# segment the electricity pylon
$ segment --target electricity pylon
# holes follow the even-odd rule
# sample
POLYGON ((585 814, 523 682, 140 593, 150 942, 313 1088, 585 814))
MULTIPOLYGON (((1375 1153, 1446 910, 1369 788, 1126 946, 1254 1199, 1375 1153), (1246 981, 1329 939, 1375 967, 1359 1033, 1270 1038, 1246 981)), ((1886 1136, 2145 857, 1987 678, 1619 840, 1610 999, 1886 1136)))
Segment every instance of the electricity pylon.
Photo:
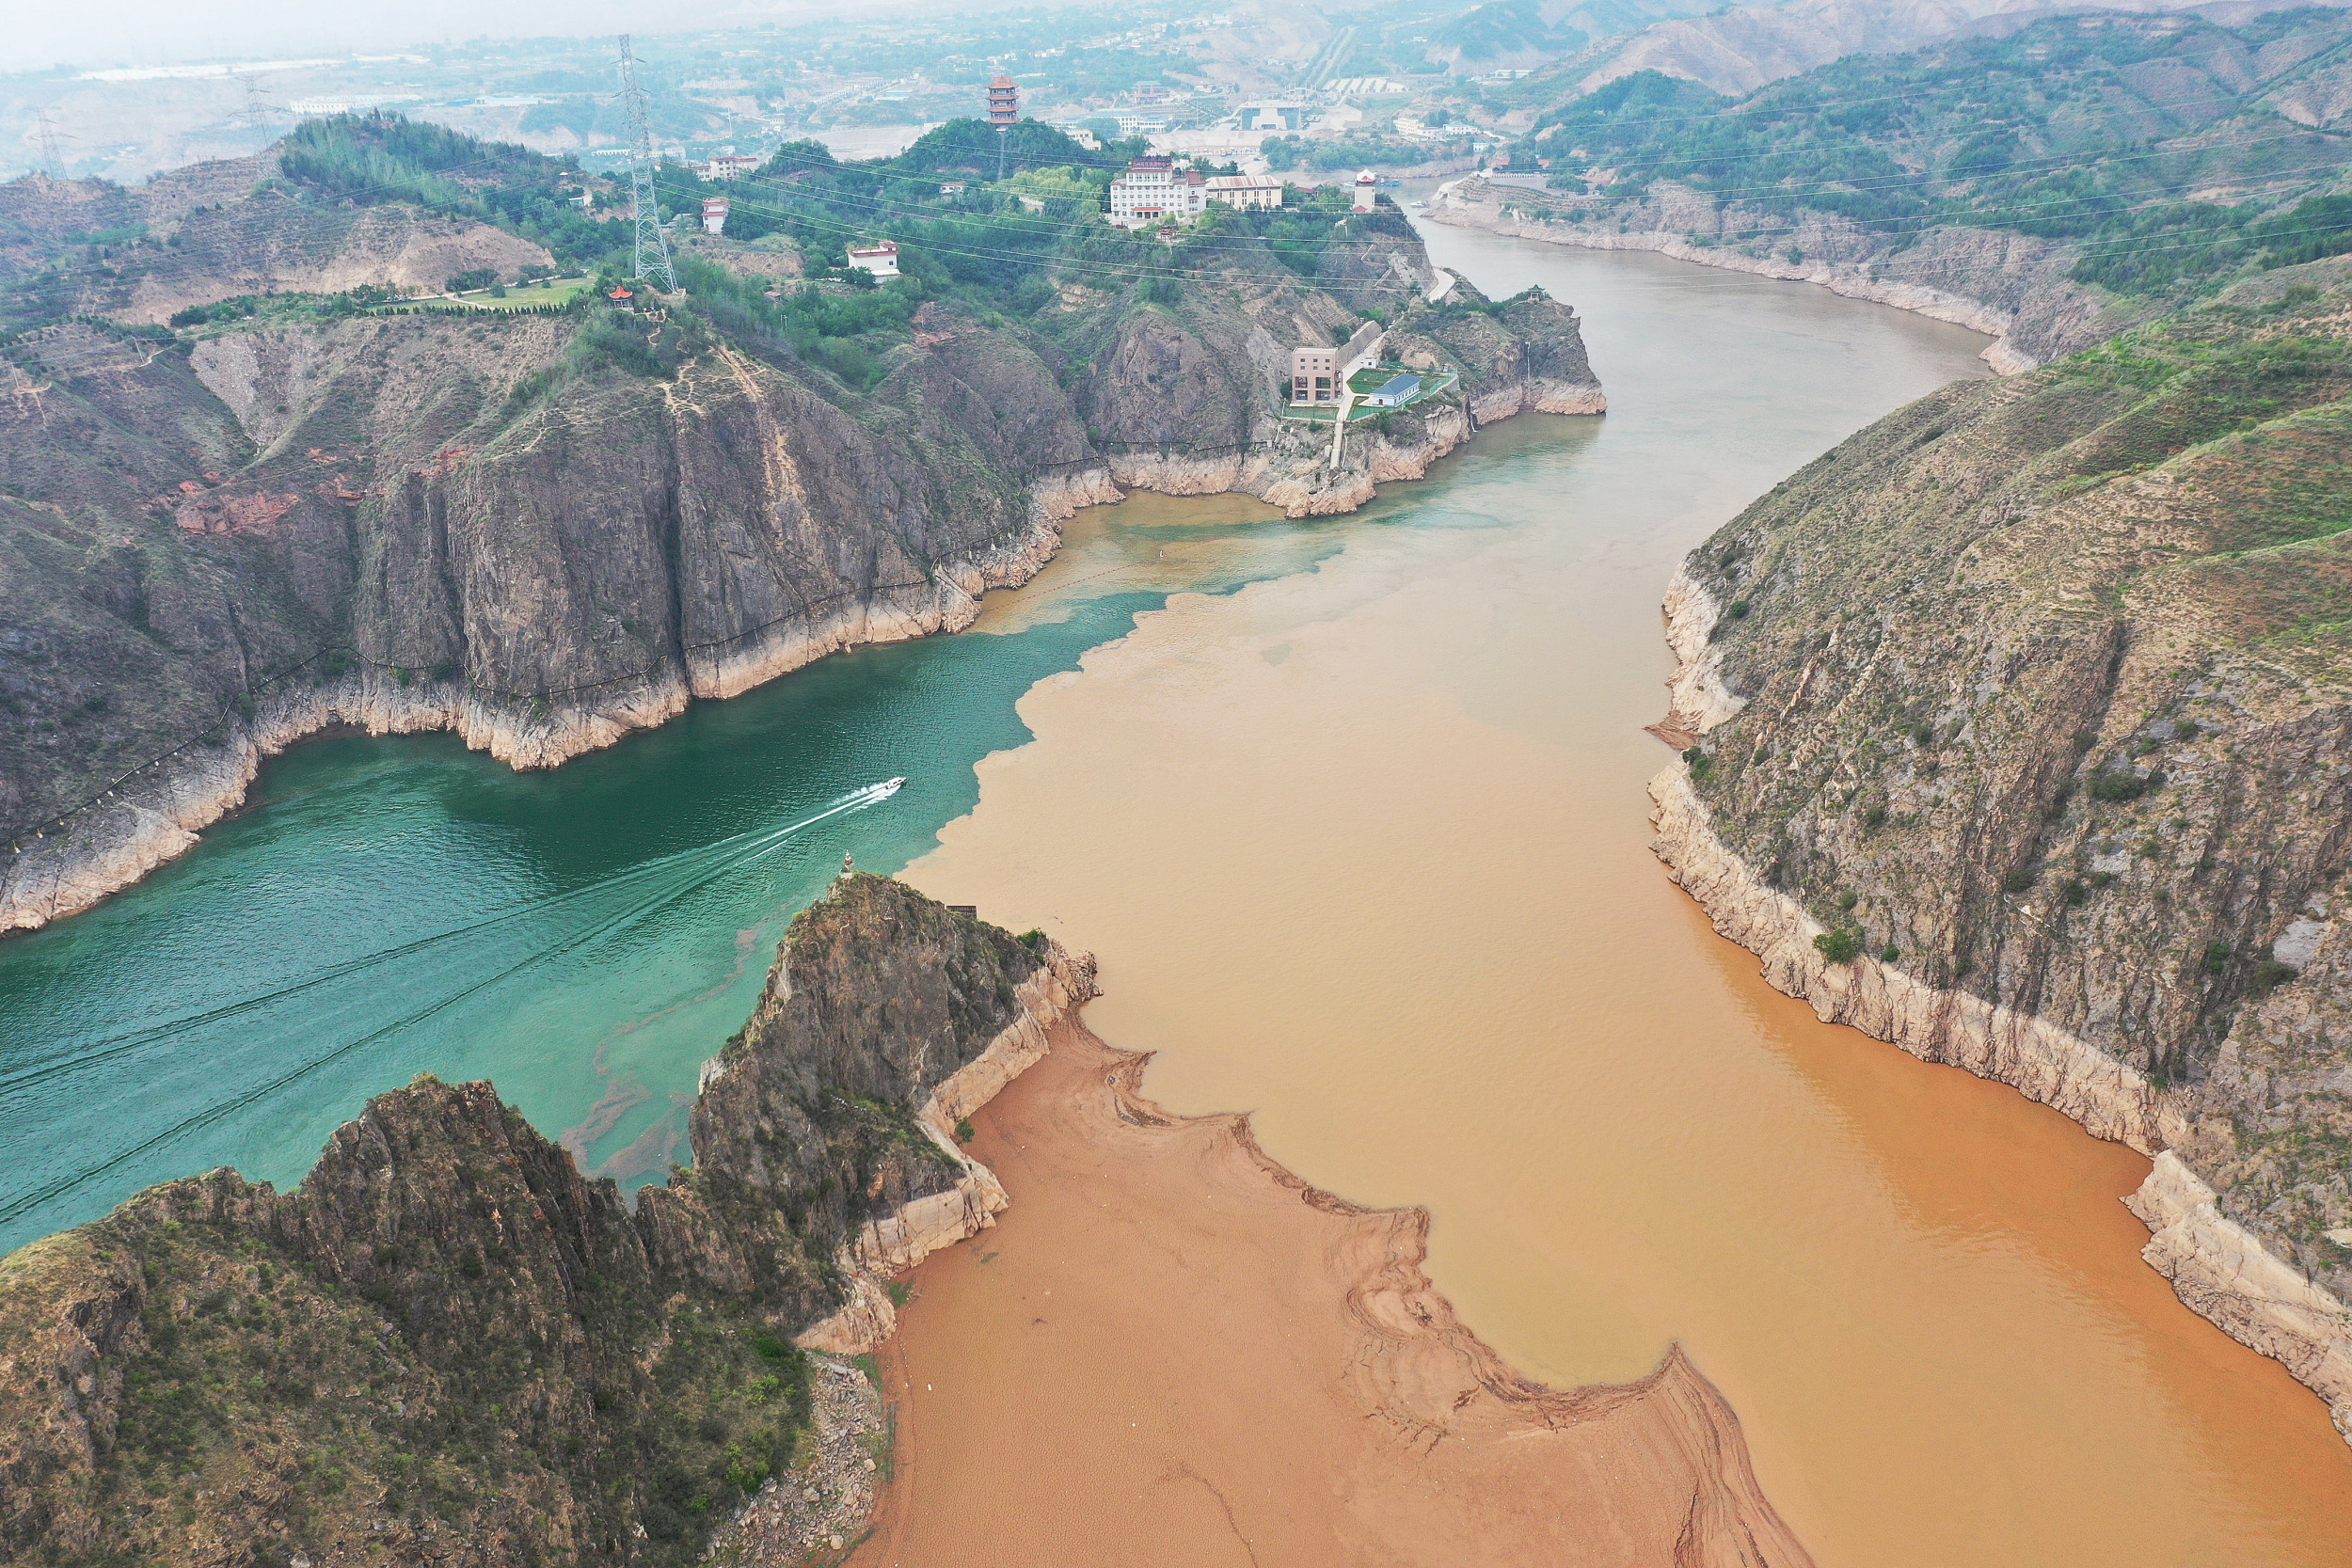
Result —
POLYGON ((638 83, 629 36, 621 36, 620 70, 630 126, 630 165, 635 241, 634 271, 639 277, 660 282, 664 292, 675 292, 677 287, 656 196, 645 96, 638 83))

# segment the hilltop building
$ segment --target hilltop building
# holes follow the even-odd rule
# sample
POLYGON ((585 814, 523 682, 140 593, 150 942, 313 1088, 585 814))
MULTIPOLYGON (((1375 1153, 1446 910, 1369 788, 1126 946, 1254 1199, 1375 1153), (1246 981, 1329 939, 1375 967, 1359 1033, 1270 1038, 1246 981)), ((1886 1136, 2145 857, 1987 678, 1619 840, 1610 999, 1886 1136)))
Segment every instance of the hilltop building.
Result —
POLYGON ((723 197, 707 198, 702 204, 702 227, 707 233, 714 235, 722 234, 731 207, 729 198, 723 197))
POLYGON ((1240 210, 1257 209, 1269 210, 1281 208, 1284 198, 1284 184, 1279 177, 1268 175, 1225 175, 1209 177, 1204 183, 1207 200, 1219 201, 1240 210))
POLYGON ((1018 89, 1013 80, 1008 75, 998 74, 988 85, 986 90, 986 118, 992 125, 1009 126, 1019 119, 1018 89))
POLYGON ((1189 219, 1206 211, 1207 182, 1196 169, 1175 169, 1171 157, 1147 156, 1132 160, 1126 172, 1110 182, 1108 221, 1129 228, 1136 228, 1172 218, 1189 219))
POLYGON ((688 164, 689 170, 700 178, 711 182, 732 181, 749 175, 759 167, 763 160, 756 156, 740 154, 728 151, 713 155, 710 159, 688 164))

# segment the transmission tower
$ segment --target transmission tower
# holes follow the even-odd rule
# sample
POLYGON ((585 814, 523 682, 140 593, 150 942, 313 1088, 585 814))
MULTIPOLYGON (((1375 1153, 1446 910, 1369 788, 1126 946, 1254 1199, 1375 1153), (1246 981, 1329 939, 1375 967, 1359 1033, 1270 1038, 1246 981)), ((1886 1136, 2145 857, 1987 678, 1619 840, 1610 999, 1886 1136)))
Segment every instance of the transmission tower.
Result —
POLYGON ((255 79, 249 79, 246 85, 246 103, 244 108, 230 117, 231 120, 239 121, 253 129, 262 129, 271 118, 285 111, 285 106, 267 102, 263 96, 261 83, 255 79))
POLYGON ((44 110, 38 119, 38 132, 40 148, 42 171, 54 180, 62 180, 63 166, 57 145, 62 134, 56 128, 53 111, 44 110))
POLYGON ((645 96, 638 83, 629 36, 620 36, 620 69, 630 130, 630 165, 635 241, 634 271, 639 277, 660 282, 665 293, 676 291, 676 283, 657 201, 645 96))

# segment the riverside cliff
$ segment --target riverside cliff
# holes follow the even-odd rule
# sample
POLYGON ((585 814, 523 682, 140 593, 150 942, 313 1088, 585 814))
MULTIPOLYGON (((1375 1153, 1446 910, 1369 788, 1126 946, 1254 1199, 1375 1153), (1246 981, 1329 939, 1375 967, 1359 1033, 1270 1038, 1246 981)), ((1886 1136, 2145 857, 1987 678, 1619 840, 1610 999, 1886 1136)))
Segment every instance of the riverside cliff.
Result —
POLYGON ((1986 358, 2003 372, 2047 363, 2181 306, 2247 274, 2343 252, 2348 244, 2344 119, 2352 110, 2351 21, 2339 9, 2316 8, 2201 15, 2053 14, 2021 8, 1906 55, 1878 53, 1951 30, 1962 12, 1840 11, 1834 1, 1664 26, 1661 34, 1868 24, 1829 51, 1835 61, 1788 76, 1806 48, 1761 71, 1658 63, 1594 87, 1518 84, 1521 97, 1569 93, 1542 110, 1504 174, 1456 181, 1429 202, 1431 218, 1590 248, 1653 250, 1705 264, 1817 284, 1994 334, 1986 358))
MULTIPOLYGON (((987 590, 1025 581, 1054 552, 1063 517, 1138 486, 1189 494, 1241 488, 1301 515, 1360 505, 1380 481, 1416 476, 1486 420, 1524 410, 1600 411, 1573 311, 1534 293, 1498 306, 1460 284, 1435 306, 1422 296, 1439 277, 1397 214, 1295 217, 1323 238, 1282 253, 1232 218, 1169 248, 1072 222, 1068 254, 1044 251, 1009 293, 911 276, 875 290, 864 274, 779 284, 774 269, 819 271, 778 232, 739 270, 688 259, 680 293, 596 292, 542 313, 448 309, 384 315, 383 295, 442 263, 539 273, 548 250, 464 214, 365 205, 314 169, 339 135, 387 159, 431 130, 377 120, 304 129, 271 177, 191 170, 135 197, 92 182, 17 182, 0 203, 0 290, 11 310, 86 311, 16 333, 0 354, 0 930, 43 925, 146 874, 240 801, 264 757, 331 724, 385 733, 446 729, 517 768, 546 767, 856 644, 961 629, 987 590), (1278 389, 1292 346, 1341 340, 1372 319, 1386 326, 1391 359, 1460 372, 1445 393, 1354 428, 1334 455, 1327 428, 1283 418, 1278 389), (209 235, 223 215, 269 233, 272 296, 233 296, 209 235), (90 243, 88 225, 119 221, 148 230, 135 245, 90 243), (290 294, 369 276, 358 294, 290 294)), ((557 212, 554 173, 510 149, 520 193, 557 212)))
POLYGON ((1680 661, 1662 734, 1686 752, 1653 783, 1659 851, 1724 934, 1757 952, 1774 986, 1913 1053, 1996 1078, 2155 1159, 2131 1206, 2153 1232, 2145 1253, 2190 1306, 2313 1387, 2352 1439, 2351 944, 2344 918, 2352 863, 2352 562, 2345 546, 2352 444, 2352 265, 2338 260, 2284 269, 2042 371, 1945 388, 1858 435, 1763 498, 1689 557, 1667 594, 1669 634, 1680 661))
POLYGON ((225 1170, 149 1190, 106 1217, 0 1259, 0 1560, 56 1563, 693 1561, 715 1525, 805 1447, 814 1366, 790 1341, 863 1351, 889 1328, 890 1303, 866 1271, 900 1267, 992 1222, 1002 1189, 952 1142, 951 1125, 1043 1051, 1044 1031, 1092 993, 1091 963, 1034 936, 1027 944, 882 878, 852 876, 792 923, 755 1017, 708 1067, 691 1121, 696 1165, 628 1205, 610 1180, 592 1180, 483 1084, 419 1083, 378 1098, 335 1135, 304 1182, 283 1195, 225 1170))

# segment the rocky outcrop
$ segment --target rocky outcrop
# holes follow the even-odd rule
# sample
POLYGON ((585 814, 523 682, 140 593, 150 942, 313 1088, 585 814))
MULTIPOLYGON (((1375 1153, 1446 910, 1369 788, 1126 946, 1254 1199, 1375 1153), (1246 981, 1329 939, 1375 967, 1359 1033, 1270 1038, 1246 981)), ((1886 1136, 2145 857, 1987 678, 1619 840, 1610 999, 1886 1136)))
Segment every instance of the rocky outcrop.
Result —
POLYGON ((1661 733, 1689 749, 1654 784, 1659 851, 1724 932, 1760 955, 1768 980, 1833 1020, 2009 1085, 2156 1159, 2132 1207, 2153 1232, 2146 1255, 2191 1306, 2314 1387, 2352 1433, 2352 1168, 2345 1054, 2352 1019, 2339 912, 2352 862, 2352 675, 2333 629, 2352 592, 2339 525, 2311 500, 2338 488, 2352 370, 2352 294, 2320 263, 2042 372, 1947 388, 1882 421, 1784 483, 1691 556, 1668 594, 1669 635, 1680 662, 1661 733))
POLYGON ((335 1135, 302 1185, 284 1195, 224 1170, 145 1192, 107 1218, 0 1259, 0 1556, 41 1561, 435 1560, 485 1565, 593 1558, 647 1564, 694 1560, 714 1522, 751 1497, 772 1526, 834 1522, 842 1478, 766 1485, 791 1471, 821 1370, 787 1342, 874 1291, 867 1274, 964 1232, 941 1208, 986 1224, 963 1188, 1002 1191, 949 1140, 952 1124, 1041 1053, 1044 1027, 1091 992, 1091 964, 1036 937, 1033 947, 878 877, 849 877, 790 927, 756 1014, 711 1067, 691 1117, 696 1166, 630 1205, 501 1102, 489 1085, 421 1082, 377 1099, 335 1135))
POLYGON ((0 406, 0 931, 73 913, 168 859, 242 800, 263 759, 330 724, 394 734, 444 729, 517 768, 548 767, 856 645, 961 629, 988 590, 1025 582, 1057 546, 1061 519, 1136 486, 1188 495, 1243 489, 1297 515, 1350 510, 1390 479, 1415 478, 1486 420, 1524 410, 1598 412, 1605 404, 1569 309, 1535 294, 1494 307, 1459 284, 1439 307, 1386 294, 1380 277, 1428 274, 1409 230, 1338 249, 1355 294, 1389 299, 1391 353, 1458 372, 1447 393, 1353 427, 1335 454, 1328 427, 1286 418, 1278 400, 1292 346, 1362 326, 1357 313, 1248 244, 1172 298, 1072 288, 1029 328, 930 303, 875 386, 856 390, 760 339, 728 340, 689 309, 473 321, 431 316, 333 320, 179 341, 77 323, 17 344, 18 392, 0 406))
POLYGON ((2155 313, 2156 303, 2118 300, 2071 278, 2079 255, 2073 245, 1990 230, 1940 227, 1897 238, 1822 214, 1806 212, 1794 223, 1661 181, 1644 199, 1602 210, 1592 200, 1471 177, 1441 186, 1426 205, 1428 220, 1582 248, 1649 251, 1700 264, 1825 287, 1836 293, 1891 306, 1994 336, 1982 356, 2003 374, 2031 368, 2103 340, 2155 313), (1737 237, 1762 229, 1774 236, 1771 245, 1742 244, 1737 237))

